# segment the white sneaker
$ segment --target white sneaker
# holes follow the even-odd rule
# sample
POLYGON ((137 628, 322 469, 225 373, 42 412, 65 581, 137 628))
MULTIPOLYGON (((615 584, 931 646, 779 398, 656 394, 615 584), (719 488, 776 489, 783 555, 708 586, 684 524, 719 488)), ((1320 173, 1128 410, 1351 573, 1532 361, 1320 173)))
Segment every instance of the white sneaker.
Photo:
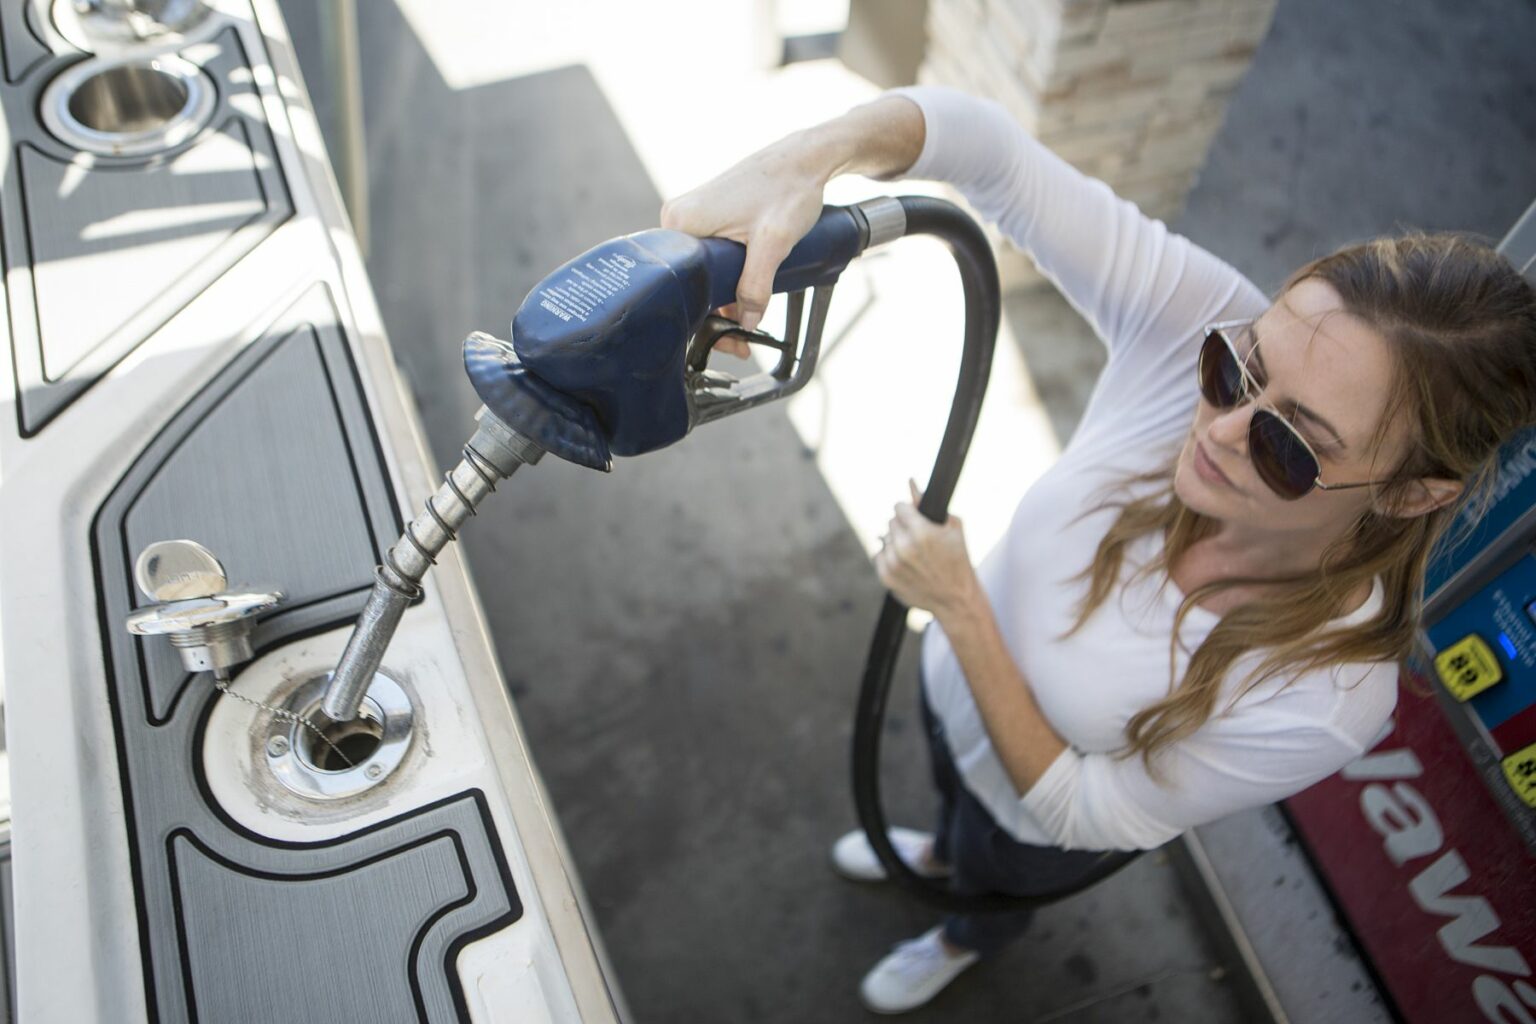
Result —
POLYGON ((980 958, 978 953, 968 952, 952 957, 941 943, 941 924, 917 938, 899 944, 867 973, 860 986, 861 1000, 868 1009, 881 1014, 894 1014, 908 1011, 927 1003, 956 977, 980 958))
MULTIPOLYGON (((887 879, 887 873, 862 830, 856 829, 839 838, 831 849, 831 858, 835 871, 847 878, 857 881, 881 881, 887 879)), ((925 863, 934 839, 933 834, 901 827, 892 827, 886 832, 899 857, 917 873, 925 878, 946 878, 951 873, 948 867, 936 867, 925 863)))

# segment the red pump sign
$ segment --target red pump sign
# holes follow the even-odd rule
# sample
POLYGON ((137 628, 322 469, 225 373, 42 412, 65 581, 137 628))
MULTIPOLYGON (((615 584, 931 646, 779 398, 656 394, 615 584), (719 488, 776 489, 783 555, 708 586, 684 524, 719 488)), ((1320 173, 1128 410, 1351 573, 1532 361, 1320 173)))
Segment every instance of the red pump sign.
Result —
POLYGON ((1338 774, 1287 802, 1307 846, 1404 1019, 1412 1024, 1489 1021, 1504 1024, 1536 1023, 1536 861, 1494 799, 1433 698, 1422 696, 1429 684, 1404 680, 1392 729, 1372 750, 1338 774))

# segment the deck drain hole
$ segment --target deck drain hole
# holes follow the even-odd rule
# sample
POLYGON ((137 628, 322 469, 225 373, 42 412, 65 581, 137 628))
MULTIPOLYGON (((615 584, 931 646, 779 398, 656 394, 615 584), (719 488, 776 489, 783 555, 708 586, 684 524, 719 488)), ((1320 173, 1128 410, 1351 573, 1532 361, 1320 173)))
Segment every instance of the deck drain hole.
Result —
POLYGON ((83 81, 68 100, 69 113, 79 122, 89 128, 102 133, 131 134, 158 129, 180 114, 186 105, 189 91, 185 81, 150 63, 118 66, 91 76, 83 81))
POLYGON ((213 83, 198 66, 173 55, 161 55, 150 59, 126 57, 80 61, 57 75, 44 90, 39 107, 46 128, 61 141, 77 149, 106 156, 137 157, 166 152, 189 141, 209 123, 219 101, 213 83))

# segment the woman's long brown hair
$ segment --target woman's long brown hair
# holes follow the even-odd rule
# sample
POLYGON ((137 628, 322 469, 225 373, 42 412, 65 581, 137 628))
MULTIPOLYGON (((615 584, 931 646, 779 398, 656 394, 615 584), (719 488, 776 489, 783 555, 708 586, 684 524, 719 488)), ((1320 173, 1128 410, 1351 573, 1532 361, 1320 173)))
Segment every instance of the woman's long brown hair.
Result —
MULTIPOLYGON (((1308 278, 1326 281, 1339 294, 1345 310, 1383 335, 1396 356, 1388 408, 1415 426, 1416 449, 1394 475, 1464 480, 1462 499, 1424 515, 1400 519, 1369 510, 1325 552, 1315 572, 1279 579, 1226 579, 1205 584, 1184 595, 1170 640, 1170 689, 1168 695, 1137 713, 1127 723, 1124 756, 1140 754, 1151 769, 1155 753, 1197 731, 1217 710, 1217 702, 1277 677, 1287 680, 1327 666, 1403 660, 1416 642, 1426 567, 1437 543, 1463 509, 1474 517, 1492 486, 1499 445, 1536 420, 1536 294, 1503 256, 1478 241, 1452 234, 1414 234, 1355 245, 1307 264, 1290 276, 1281 293, 1308 278), (1194 607, 1225 590, 1262 583, 1264 596, 1228 611, 1191 655, 1182 679, 1177 676, 1177 643, 1184 620, 1194 607), (1348 598, 1379 576, 1386 596, 1378 614, 1348 628, 1323 628, 1344 611, 1348 598), (1226 683, 1235 663, 1253 651, 1264 655, 1231 694, 1226 683)), ((1138 572, 1163 574, 1217 524, 1184 505, 1172 490, 1172 465, 1127 483, 1154 486, 1150 496, 1112 501, 1120 511, 1080 578, 1089 584, 1070 634, 1077 631, 1117 587, 1128 543, 1150 533, 1166 539, 1158 556, 1138 572)), ((1375 504, 1390 507, 1395 488, 1419 486, 1410 482, 1379 487, 1375 504)), ((1377 427, 1374 449, 1379 452, 1392 420, 1377 427)))

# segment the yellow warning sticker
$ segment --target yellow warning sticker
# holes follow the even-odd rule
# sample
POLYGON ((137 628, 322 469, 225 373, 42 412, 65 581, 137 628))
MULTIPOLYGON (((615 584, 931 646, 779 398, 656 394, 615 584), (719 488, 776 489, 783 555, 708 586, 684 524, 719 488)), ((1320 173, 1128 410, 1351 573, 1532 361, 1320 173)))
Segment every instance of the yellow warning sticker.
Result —
POLYGON ((1436 655, 1435 665, 1439 678, 1454 698, 1463 702, 1495 685, 1503 679, 1503 671, 1494 653, 1479 635, 1470 634, 1436 655))
POLYGON ((1511 787, 1528 806, 1536 807, 1536 744, 1532 744, 1502 760, 1503 769, 1511 787))

